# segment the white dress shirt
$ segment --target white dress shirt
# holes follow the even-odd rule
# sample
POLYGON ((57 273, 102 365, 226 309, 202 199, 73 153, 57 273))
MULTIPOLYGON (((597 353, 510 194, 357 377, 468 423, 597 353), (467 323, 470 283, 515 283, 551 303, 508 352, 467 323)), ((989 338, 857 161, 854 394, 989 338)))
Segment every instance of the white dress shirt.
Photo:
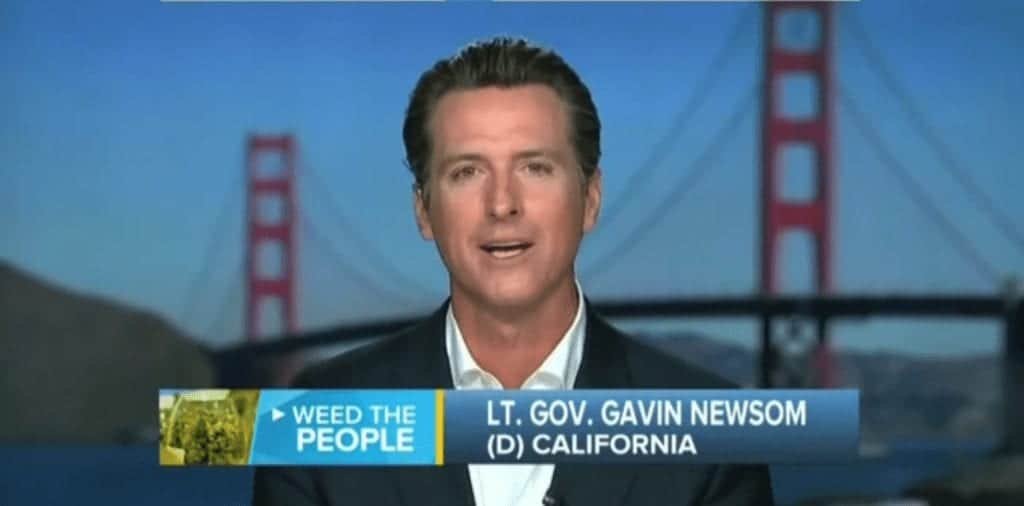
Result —
MULTIPOLYGON (((468 466, 476 506, 540 506, 553 477, 554 464, 472 464, 468 466)), ((556 346, 536 371, 532 373, 522 385, 522 389, 550 390, 572 388, 581 364, 585 337, 586 319, 583 296, 578 281, 576 287, 579 301, 573 322, 556 346)), ((479 366, 470 353, 457 322, 450 304, 446 320, 446 347, 455 389, 502 389, 500 382, 490 373, 479 366)))

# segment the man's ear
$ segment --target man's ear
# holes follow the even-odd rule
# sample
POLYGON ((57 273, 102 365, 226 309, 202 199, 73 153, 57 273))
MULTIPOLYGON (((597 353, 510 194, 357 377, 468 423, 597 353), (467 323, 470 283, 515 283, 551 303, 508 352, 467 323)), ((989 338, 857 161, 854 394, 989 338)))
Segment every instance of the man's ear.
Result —
POLYGON ((432 241, 434 237, 427 209, 427 202, 425 197, 423 188, 419 185, 415 185, 413 191, 413 204, 416 221, 420 232, 424 240, 432 241))
POLYGON ((584 212, 583 229, 584 233, 589 233, 595 226, 599 217, 602 198, 602 180, 600 167, 597 167, 585 185, 584 190, 584 212))

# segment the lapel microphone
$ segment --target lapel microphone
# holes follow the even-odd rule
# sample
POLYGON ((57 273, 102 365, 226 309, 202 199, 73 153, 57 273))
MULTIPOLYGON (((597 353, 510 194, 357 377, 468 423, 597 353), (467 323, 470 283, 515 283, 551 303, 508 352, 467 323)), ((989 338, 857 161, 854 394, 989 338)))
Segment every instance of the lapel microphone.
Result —
POLYGON ((567 506, 564 493, 567 487, 566 479, 564 475, 565 472, 563 464, 557 464, 555 468, 552 478, 547 490, 544 495, 541 502, 541 506, 567 506))
POLYGON ((567 506, 565 502, 560 495, 556 495, 552 487, 548 489, 543 498, 541 502, 542 506, 567 506))

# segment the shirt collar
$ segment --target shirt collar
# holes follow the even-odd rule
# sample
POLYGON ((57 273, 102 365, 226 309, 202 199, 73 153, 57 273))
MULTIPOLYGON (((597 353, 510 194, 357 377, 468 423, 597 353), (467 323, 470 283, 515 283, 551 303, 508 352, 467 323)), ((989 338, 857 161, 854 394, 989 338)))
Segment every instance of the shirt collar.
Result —
MULTIPOLYGON (((523 384, 523 389, 570 389, 574 383, 582 362, 583 342, 585 338, 586 319, 585 302, 578 279, 575 283, 578 297, 577 309, 573 322, 552 351, 545 359, 538 369, 531 374, 523 384)), ((491 374, 480 367, 470 353, 467 345, 455 318, 451 304, 449 304, 446 317, 445 343, 454 385, 458 389, 480 387, 477 379, 490 378, 496 386, 498 383, 491 374)))

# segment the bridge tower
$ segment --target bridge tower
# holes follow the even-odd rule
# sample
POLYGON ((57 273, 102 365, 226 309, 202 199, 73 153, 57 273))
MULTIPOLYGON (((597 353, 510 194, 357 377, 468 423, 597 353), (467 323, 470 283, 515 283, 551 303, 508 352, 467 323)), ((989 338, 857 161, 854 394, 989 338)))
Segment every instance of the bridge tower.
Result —
POLYGON ((247 236, 245 257, 246 273, 246 297, 245 336, 251 342, 269 334, 276 335, 292 334, 297 330, 296 309, 296 257, 295 227, 297 204, 295 196, 296 145, 292 135, 271 136, 249 135, 246 146, 246 179, 247 197, 246 226, 247 236), (280 328, 264 328, 266 311, 278 309, 280 328), (276 307, 265 305, 266 302, 277 302, 276 307))
MULTIPOLYGON (((788 231, 804 231, 813 239, 813 267, 814 289, 820 296, 832 290, 833 193, 834 187, 833 154, 834 149, 832 79, 833 10, 830 2, 770 2, 765 4, 763 90, 762 118, 760 288, 761 295, 769 297, 779 291, 779 266, 781 237, 788 231), (795 170, 794 159, 805 162, 814 181, 810 197, 798 200, 786 198, 782 195, 781 184, 789 170, 795 170), (802 84, 803 99, 808 89, 813 96, 806 111, 795 111, 788 87, 802 84), (801 41, 786 40, 787 27, 802 26, 804 33, 801 41)), ((829 387, 835 384, 834 364, 828 342, 828 323, 824 318, 816 317, 816 341, 812 354, 812 373, 816 386, 829 387)), ((780 357, 772 341, 772 315, 762 316, 761 383, 765 388, 773 385, 773 373, 780 365, 780 357)))

